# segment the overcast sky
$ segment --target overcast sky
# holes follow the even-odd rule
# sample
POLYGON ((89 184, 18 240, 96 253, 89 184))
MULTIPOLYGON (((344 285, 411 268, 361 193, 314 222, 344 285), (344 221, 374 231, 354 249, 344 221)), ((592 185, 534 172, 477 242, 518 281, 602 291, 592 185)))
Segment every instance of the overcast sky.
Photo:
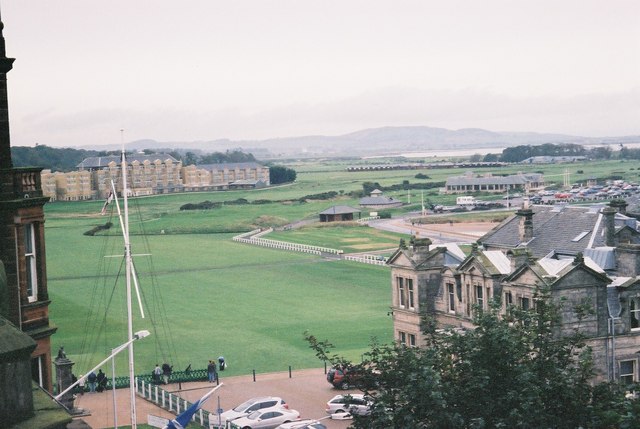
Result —
POLYGON ((316 134, 337 135, 372 127, 418 125, 455 129, 473 127, 499 131, 534 131, 590 136, 614 136, 640 134, 640 0, 439 0, 253 0, 0 0, 8 56, 16 59, 8 78, 12 146, 120 144, 122 128, 125 142, 145 138, 166 142, 229 139, 258 139, 316 134))

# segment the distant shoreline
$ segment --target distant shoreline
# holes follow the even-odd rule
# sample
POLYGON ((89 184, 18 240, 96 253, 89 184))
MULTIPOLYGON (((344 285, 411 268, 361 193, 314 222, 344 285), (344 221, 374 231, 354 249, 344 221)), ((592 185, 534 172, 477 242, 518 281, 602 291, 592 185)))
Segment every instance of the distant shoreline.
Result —
MULTIPOLYGON (((469 156, 477 154, 484 155, 491 153, 500 154, 506 147, 483 147, 481 148, 468 148, 439 150, 432 150, 417 152, 407 152, 382 155, 376 155, 363 157, 363 159, 389 158, 392 157, 417 158, 431 158, 458 156, 469 156)), ((591 147, 599 147, 606 146, 611 147, 612 151, 619 151, 620 149, 619 144, 594 144, 590 145, 586 144, 582 144, 582 146, 591 147)), ((640 143, 625 143, 624 146, 628 148, 640 148, 640 143)))

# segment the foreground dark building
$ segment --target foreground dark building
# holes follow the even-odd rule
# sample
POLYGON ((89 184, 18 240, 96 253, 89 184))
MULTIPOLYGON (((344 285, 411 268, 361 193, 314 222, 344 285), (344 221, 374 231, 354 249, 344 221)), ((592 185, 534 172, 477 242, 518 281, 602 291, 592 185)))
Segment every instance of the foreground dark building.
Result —
POLYGON ((16 327, 31 337, 36 342, 30 358, 31 376, 36 382, 48 391, 52 389, 51 353, 50 338, 56 329, 49 322, 48 307, 50 302, 48 297, 45 255, 44 222, 44 205, 48 200, 42 193, 40 178, 41 168, 13 168, 11 159, 7 88, 7 73, 11 70, 14 59, 6 57, 5 42, 2 33, 3 24, 0 23, 0 259, 3 263, 6 274, 6 284, 5 291, 6 301, 4 317, 16 327))

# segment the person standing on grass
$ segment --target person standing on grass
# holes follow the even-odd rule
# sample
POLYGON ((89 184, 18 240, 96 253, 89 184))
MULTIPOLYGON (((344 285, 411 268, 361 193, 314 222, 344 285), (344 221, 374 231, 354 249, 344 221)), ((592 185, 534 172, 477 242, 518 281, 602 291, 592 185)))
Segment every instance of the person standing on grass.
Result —
POLYGON ((153 371, 153 379, 156 384, 159 384, 161 380, 162 373, 162 369, 160 367, 157 363, 153 371))
POLYGON ((162 368, 163 376, 163 380, 164 384, 168 384, 172 371, 172 366, 171 366, 167 363, 163 363, 162 368))
POLYGON ((214 382, 216 378, 216 364, 211 360, 209 360, 209 363, 207 367, 208 379, 210 383, 214 382))

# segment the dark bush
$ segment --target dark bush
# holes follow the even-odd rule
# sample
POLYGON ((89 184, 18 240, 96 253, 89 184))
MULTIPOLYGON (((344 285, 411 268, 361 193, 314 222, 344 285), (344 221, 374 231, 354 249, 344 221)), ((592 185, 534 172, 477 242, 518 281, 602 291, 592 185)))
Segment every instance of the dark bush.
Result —
POLYGON ((317 194, 307 195, 303 197, 300 198, 299 201, 314 200, 326 200, 334 198, 339 194, 335 191, 328 191, 330 192, 326 192, 317 194))
POLYGON ((112 222, 108 222, 103 225, 100 225, 95 227, 90 230, 82 234, 88 236, 93 236, 98 232, 102 230, 106 230, 110 229, 113 225, 112 222))
POLYGON ((217 203, 213 202, 207 200, 203 202, 195 204, 191 203, 184 204, 180 208, 181 211, 186 210, 205 210, 217 208, 221 207, 221 203, 217 203))
POLYGON ((244 205, 249 204, 249 201, 246 199, 242 198, 238 198, 238 199, 230 201, 225 201, 224 204, 227 205, 244 205))

